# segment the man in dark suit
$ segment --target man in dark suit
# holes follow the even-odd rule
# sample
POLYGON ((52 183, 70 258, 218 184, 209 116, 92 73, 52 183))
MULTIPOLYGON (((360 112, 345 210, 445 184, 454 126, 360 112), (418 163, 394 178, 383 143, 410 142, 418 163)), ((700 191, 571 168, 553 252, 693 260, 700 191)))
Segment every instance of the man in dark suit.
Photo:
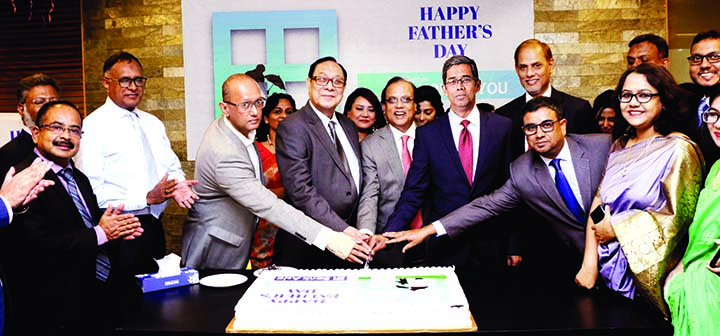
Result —
POLYGON ((35 145, 32 139, 31 129, 35 124, 35 120, 38 110, 47 102, 59 99, 59 88, 57 82, 53 79, 43 74, 39 73, 23 78, 19 83, 17 91, 17 100, 18 98, 17 110, 23 122, 24 127, 20 133, 0 149, 0 183, 9 169, 27 158, 34 149, 35 145))
MULTIPOLYGON (((453 56, 444 63, 442 74, 444 92, 450 102, 450 112, 418 129, 413 152, 413 160, 407 175, 402 193, 394 211, 389 217, 385 232, 407 230, 428 194, 429 203, 423 213, 424 222, 432 222, 475 199, 501 186, 507 178, 510 159, 509 145, 511 120, 492 113, 479 110, 476 105, 476 95, 481 86, 475 61, 465 56, 453 56)), ((452 265, 484 268, 489 272, 499 271, 505 257, 502 244, 504 240, 503 235, 494 228, 483 228, 477 232, 451 241, 446 237, 433 237, 426 242, 428 263, 432 265, 452 265)))
MULTIPOLYGON (((276 151, 278 166, 287 202, 313 219, 335 231, 345 233, 357 239, 367 238, 355 228, 360 188, 362 184, 361 157, 357 131, 353 122, 335 110, 342 99, 348 72, 332 57, 325 57, 315 61, 310 67, 306 82, 309 92, 309 100, 307 104, 280 123, 277 130, 276 151)), ((304 268, 347 268, 354 267, 351 263, 338 259, 331 252, 318 250, 284 230, 279 230, 275 242, 274 260, 276 264, 304 268)))
POLYGON ((551 50, 547 44, 536 39, 530 39, 523 42, 516 48, 514 56, 516 71, 521 84, 526 91, 526 93, 497 109, 496 113, 512 120, 511 150, 513 160, 526 151, 525 137, 521 128, 523 124, 522 115, 522 106, 531 99, 538 96, 552 97, 562 107, 567 124, 568 133, 582 134, 599 132, 598 125, 594 117, 590 103, 586 100, 564 93, 551 86, 551 75, 555 65, 551 50))
POLYGON ((33 138, 37 145, 33 153, 15 168, 22 169, 28 166, 38 157, 53 164, 43 178, 55 182, 35 199, 24 214, 17 218, 18 223, 9 227, 8 235, 12 238, 6 247, 3 243, 3 258, 7 259, 8 286, 13 297, 18 332, 32 330, 40 334, 53 334, 64 328, 69 334, 98 334, 102 329, 108 314, 110 292, 106 286, 111 265, 108 265, 108 254, 112 252, 112 241, 123 238, 132 239, 142 233, 138 220, 131 214, 120 214, 122 205, 102 213, 98 207, 87 177, 73 166, 71 159, 78 151, 82 132, 82 116, 75 106, 65 101, 48 102, 38 113, 36 123, 33 129, 33 138))
MULTIPOLYGON (((503 186, 490 194, 479 198, 436 221, 419 229, 400 233, 387 233, 392 239, 389 243, 409 241, 404 250, 411 248, 430 236, 446 234, 454 239, 472 227, 486 225, 486 220, 515 208, 524 202, 547 221, 566 247, 563 254, 571 254, 570 258, 556 259, 546 255, 543 265, 545 271, 555 269, 558 263, 566 263, 560 267, 564 283, 572 285, 585 249, 585 229, 591 203, 599 184, 611 143, 610 135, 603 134, 577 135, 566 134, 567 121, 563 117, 561 107, 549 97, 537 97, 524 105, 524 132, 532 149, 513 161, 510 167, 510 177, 503 186), (566 202, 557 187, 555 182, 556 170, 550 163, 557 158, 577 202, 582 208, 582 216, 577 216, 566 202)), ((544 274, 539 280, 558 279, 551 274, 544 274)))

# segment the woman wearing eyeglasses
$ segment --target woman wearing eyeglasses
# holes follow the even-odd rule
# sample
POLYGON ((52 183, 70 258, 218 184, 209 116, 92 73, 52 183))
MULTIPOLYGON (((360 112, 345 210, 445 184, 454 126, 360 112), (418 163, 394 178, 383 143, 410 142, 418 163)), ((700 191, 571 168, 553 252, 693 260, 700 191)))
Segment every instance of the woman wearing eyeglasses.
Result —
MULTIPOLYGON (((256 133, 256 140, 267 188, 271 190, 278 198, 284 198, 284 189, 281 182, 275 154, 275 141, 277 128, 280 122, 296 110, 295 100, 290 95, 283 93, 275 93, 269 96, 262 110, 262 117, 256 133)), ((261 218, 255 231, 251 249, 250 261, 252 269, 259 269, 269 266, 272 262, 274 243, 278 227, 261 218)))
POLYGON ((361 141, 367 136, 376 130, 385 126, 386 122, 381 105, 376 95, 370 90, 366 88, 358 88, 350 94, 347 99, 344 108, 344 115, 351 119, 356 126, 359 134, 359 141, 361 141))
POLYGON ((623 73, 615 91, 618 95, 617 110, 622 112, 617 118, 614 131, 621 134, 613 144, 607 161, 603 179, 591 207, 584 210, 590 213, 586 234, 586 248, 582 266, 575 280, 582 287, 593 288, 599 275, 605 285, 612 290, 630 299, 642 297, 669 318, 669 314, 663 299, 661 284, 668 273, 679 261, 685 248, 683 242, 694 213, 702 175, 702 158, 696 145, 680 132, 682 126, 693 122, 680 100, 682 92, 671 75, 664 67, 648 63, 644 63, 623 73))
MULTIPOLYGON (((665 287, 665 297, 669 307, 676 336, 693 335, 720 335, 720 323, 716 320, 720 314, 720 265, 710 263, 717 251, 720 237, 720 163, 714 163, 707 177, 704 188, 700 194, 694 219, 689 229, 689 242, 688 247, 682 260, 668 276, 665 287)), ((710 108, 702 114, 702 118, 716 146, 720 147, 720 93, 715 93, 709 96, 710 108)))

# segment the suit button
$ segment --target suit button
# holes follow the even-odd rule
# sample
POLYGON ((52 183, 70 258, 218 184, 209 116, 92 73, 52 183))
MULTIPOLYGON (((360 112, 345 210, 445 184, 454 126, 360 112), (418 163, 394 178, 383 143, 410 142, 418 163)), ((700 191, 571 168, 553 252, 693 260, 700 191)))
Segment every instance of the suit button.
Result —
POLYGON ((351 196, 351 192, 347 192, 346 195, 347 196, 351 196))

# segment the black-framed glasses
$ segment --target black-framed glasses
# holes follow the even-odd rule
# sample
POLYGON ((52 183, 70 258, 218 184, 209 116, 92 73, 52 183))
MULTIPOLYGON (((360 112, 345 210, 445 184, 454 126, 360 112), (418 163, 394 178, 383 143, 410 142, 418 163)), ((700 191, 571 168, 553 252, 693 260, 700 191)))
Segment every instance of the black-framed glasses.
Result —
POLYGON ((474 83, 476 79, 472 77, 466 76, 464 76, 458 79, 451 79, 446 81, 444 85, 449 86, 464 85, 470 83, 474 83))
POLYGON ((64 133, 67 130, 70 136, 78 138, 82 136, 83 132, 80 127, 74 126, 65 127, 64 125, 57 123, 50 124, 45 124, 37 126, 42 129, 43 128, 47 128, 52 134, 56 135, 64 133))
POLYGON ((318 85, 323 86, 327 85, 330 81, 331 82, 333 87, 337 88, 341 88, 345 86, 345 80, 340 78, 332 78, 321 76, 315 76, 311 78, 318 84, 318 85))
POLYGON ((634 93, 627 91, 618 94, 618 98, 620 102, 625 103, 629 103, 634 97, 638 103, 648 103, 654 97, 659 95, 658 93, 644 92, 643 91, 636 93, 634 93))
POLYGON ((688 57, 687 58, 687 59, 691 65, 699 65, 703 63, 703 59, 707 59, 709 63, 716 63, 720 62, 720 53, 718 52, 714 52, 704 55, 692 55, 688 57))
POLYGON ((392 96, 394 97, 387 97, 386 100, 389 104, 395 104, 399 101, 406 104, 409 103, 413 102, 413 97, 404 96, 402 97, 396 97, 392 96))
POLYGON ((522 128, 525 134, 528 135, 533 135, 537 133, 538 128, 540 128, 544 133, 553 132, 555 123, 559 122, 559 120, 557 121, 550 120, 546 120, 539 124, 532 124, 524 125, 522 128))
POLYGON ((706 112, 701 113, 701 117, 703 122, 710 124, 715 124, 720 118, 720 111, 714 108, 710 107, 706 112))
POLYGON ((248 112, 253 106, 258 110, 256 111, 261 111, 265 105, 265 99, 263 98, 259 98, 259 99, 253 102, 248 101, 248 102, 237 103, 233 103, 228 101, 223 101, 223 103, 230 105, 235 106, 242 112, 248 112))
POLYGON ((134 83, 136 87, 144 87, 148 78, 144 77, 136 77, 132 78, 128 77, 123 77, 119 79, 115 80, 108 77, 104 77, 107 79, 111 81, 116 81, 120 87, 124 88, 128 88, 130 85, 130 83, 134 83))

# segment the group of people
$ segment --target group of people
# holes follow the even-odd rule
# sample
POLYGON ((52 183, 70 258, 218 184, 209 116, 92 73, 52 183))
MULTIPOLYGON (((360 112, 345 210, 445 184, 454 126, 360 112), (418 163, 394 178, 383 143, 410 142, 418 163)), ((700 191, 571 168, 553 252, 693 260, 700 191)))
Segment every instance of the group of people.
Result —
POLYGON ((154 260, 166 254, 161 215, 170 198, 189 211, 183 227, 182 262, 196 269, 246 269, 273 265, 301 268, 331 268, 435 266, 449 265, 497 275, 511 268, 544 269, 549 281, 573 282, 584 288, 604 287, 630 299, 643 299, 671 320, 678 335, 718 334, 720 326, 710 319, 720 313, 720 265, 709 265, 720 237, 715 204, 719 202, 720 164, 713 164, 720 140, 720 33, 712 30, 696 35, 688 59, 693 83, 678 85, 668 70, 667 43, 653 34, 641 35, 629 42, 628 67, 613 90, 601 93, 593 104, 558 90, 550 85, 555 63, 550 46, 536 39, 525 40, 514 50, 515 69, 525 94, 498 108, 475 101, 482 84, 475 61, 463 55, 448 57, 442 68, 442 90, 450 105, 446 109, 437 90, 399 77, 390 78, 379 96, 362 87, 348 95, 343 114, 336 111, 346 92, 347 70, 333 57, 322 57, 311 64, 306 81, 309 101, 298 110, 291 95, 266 93, 252 76, 231 74, 222 84, 221 116, 209 124, 197 151, 194 180, 186 179, 160 120, 138 108, 147 82, 139 59, 125 51, 113 54, 104 62, 102 82, 108 96, 105 104, 85 118, 74 105, 60 98, 57 82, 41 74, 24 78, 18 90, 18 110, 26 127, 21 134, 0 149, 0 173, 5 177, 0 194, 0 227, 1 253, 7 331, 37 330, 39 312, 54 311, 40 327, 49 333, 93 334, 110 325, 113 313, 135 288, 134 275, 158 270, 154 260))

